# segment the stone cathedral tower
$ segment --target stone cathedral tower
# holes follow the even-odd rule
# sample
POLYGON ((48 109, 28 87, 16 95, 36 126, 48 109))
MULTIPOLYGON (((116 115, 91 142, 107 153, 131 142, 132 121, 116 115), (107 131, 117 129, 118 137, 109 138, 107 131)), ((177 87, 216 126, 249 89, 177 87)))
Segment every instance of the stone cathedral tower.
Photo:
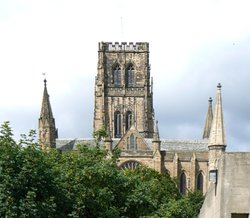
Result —
POLYGON ((153 138, 154 126, 153 94, 152 89, 152 82, 150 82, 149 48, 149 43, 117 43, 113 44, 109 42, 99 42, 98 59, 98 72, 95 83, 95 100, 94 123, 94 131, 104 127, 109 128, 112 138, 121 138, 130 127, 134 125, 141 135, 147 138, 153 138))

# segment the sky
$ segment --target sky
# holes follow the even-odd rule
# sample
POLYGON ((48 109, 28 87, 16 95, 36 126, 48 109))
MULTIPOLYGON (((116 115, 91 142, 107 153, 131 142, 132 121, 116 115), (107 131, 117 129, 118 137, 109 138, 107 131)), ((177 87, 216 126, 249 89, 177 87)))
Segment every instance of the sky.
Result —
POLYGON ((249 0, 104 0, 21 0, 0 0, 0 123, 9 120, 17 140, 22 133, 28 133, 30 129, 37 129, 42 100, 44 72, 46 73, 47 83, 50 99, 60 138, 78 138, 91 137, 93 129, 94 99, 94 82, 97 72, 98 42, 102 41, 115 42, 150 42, 150 53, 151 75, 154 80, 154 105, 155 115, 159 122, 159 129, 161 138, 170 139, 201 139, 208 107, 208 100, 210 96, 215 99, 217 83, 222 83, 222 94, 227 143, 227 151, 250 151, 250 54, 250 15, 249 10, 250 4, 249 0))

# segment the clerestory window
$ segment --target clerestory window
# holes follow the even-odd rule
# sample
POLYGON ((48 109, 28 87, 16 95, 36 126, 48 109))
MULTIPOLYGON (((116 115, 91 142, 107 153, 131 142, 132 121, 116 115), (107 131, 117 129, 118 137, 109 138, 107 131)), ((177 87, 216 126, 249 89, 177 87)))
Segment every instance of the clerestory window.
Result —
POLYGON ((197 181, 197 190, 203 193, 203 182, 204 178, 203 180, 203 175, 201 172, 198 174, 197 181))
POLYGON ((186 176, 184 172, 183 172, 180 177, 180 191, 182 194, 186 194, 186 187, 187 189, 186 184, 187 184, 186 181, 186 176))

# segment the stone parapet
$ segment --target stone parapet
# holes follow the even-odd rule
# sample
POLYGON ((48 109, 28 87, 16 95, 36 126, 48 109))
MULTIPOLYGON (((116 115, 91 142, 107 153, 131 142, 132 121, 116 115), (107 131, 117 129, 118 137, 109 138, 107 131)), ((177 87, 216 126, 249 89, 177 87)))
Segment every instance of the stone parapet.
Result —
POLYGON ((141 52, 148 52, 149 50, 149 43, 143 42, 139 42, 135 43, 131 42, 127 43, 128 42, 120 42, 122 43, 116 42, 115 43, 109 42, 100 42, 99 45, 99 51, 111 52, 113 51, 117 52, 118 51, 127 52, 134 52, 132 51, 141 52))
POLYGON ((124 96, 124 95, 129 96, 136 97, 134 96, 139 97, 144 97, 145 93, 144 92, 145 88, 143 87, 124 88, 122 87, 111 87, 106 89, 106 94, 110 96, 124 96))

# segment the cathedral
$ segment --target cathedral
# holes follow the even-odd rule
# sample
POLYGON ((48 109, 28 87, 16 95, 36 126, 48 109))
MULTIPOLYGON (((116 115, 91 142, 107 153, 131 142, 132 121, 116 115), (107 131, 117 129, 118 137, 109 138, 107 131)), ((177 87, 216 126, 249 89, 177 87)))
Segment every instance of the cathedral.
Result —
MULTIPOLYGON (((223 118, 222 100, 221 93, 221 85, 218 83, 214 113, 212 107, 212 99, 208 99, 208 108, 206 121, 204 125, 203 137, 199 140, 173 140, 160 138, 160 133, 158 127, 158 121, 155 120, 153 104, 153 80, 150 75, 149 50, 149 44, 144 42, 136 43, 120 43, 100 42, 98 48, 98 60, 97 75, 95 81, 95 94, 93 127, 94 131, 105 128, 109 134, 103 141, 103 145, 110 151, 115 148, 121 148, 121 154, 118 165, 122 169, 134 169, 140 165, 145 165, 162 173, 167 173, 172 177, 178 179, 180 192, 185 194, 189 190, 200 191, 206 194, 209 182, 209 172, 217 169, 218 160, 225 151, 226 145, 226 141, 223 118)), ((62 151, 73 150, 77 149, 77 144, 86 144, 90 146, 96 145, 94 139, 61 139, 57 137, 57 131, 47 89, 47 82, 45 79, 44 84, 44 91, 40 116, 39 121, 39 137, 40 143, 43 149, 50 147, 55 148, 62 151)))

